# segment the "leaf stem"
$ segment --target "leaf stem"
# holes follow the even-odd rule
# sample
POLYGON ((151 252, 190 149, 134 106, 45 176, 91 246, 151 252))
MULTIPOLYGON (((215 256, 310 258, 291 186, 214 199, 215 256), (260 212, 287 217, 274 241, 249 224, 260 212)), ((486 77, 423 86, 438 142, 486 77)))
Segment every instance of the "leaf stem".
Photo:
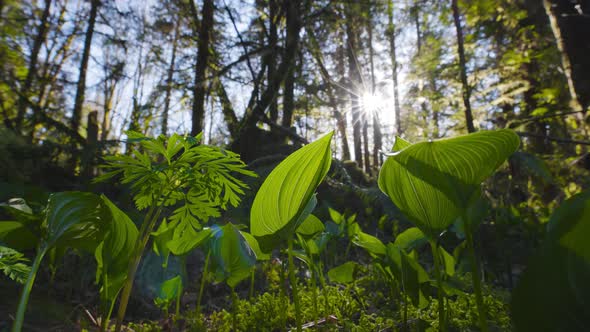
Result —
POLYGON ((155 206, 151 206, 142 224, 139 235, 128 269, 127 276, 121 297, 118 310, 117 321, 115 332, 121 332, 122 324, 126 311, 134 281, 134 278, 138 268, 144 250, 154 226, 162 211, 162 207, 160 205, 157 209, 154 214, 155 206))
POLYGON ((473 235, 473 230, 465 215, 463 217, 465 227, 465 231, 466 239, 469 251, 470 263, 472 271, 472 279, 476 301, 477 308, 478 312, 478 316, 480 328, 482 332, 488 332, 487 318, 485 304, 483 300, 482 288, 479 267, 477 260, 474 246, 473 235))
POLYGON ((211 254, 211 249, 208 249, 207 255, 205 260, 205 264, 203 269, 199 291, 197 302, 197 311, 200 315, 201 311, 201 304, 202 298, 204 291, 204 286, 206 282, 208 274, 208 270, 209 262, 211 254))
POLYGON ((24 317, 26 310, 30 294, 41 262, 47 251, 47 250, 44 246, 39 248, 36 256, 34 260, 26 282, 23 288, 20 299, 16 315, 15 321, 13 325, 12 332, 20 332, 22 329, 24 321, 24 317))
POLYGON ((238 331, 237 328, 237 322, 238 302, 238 298, 236 293, 234 287, 231 288, 232 302, 232 308, 233 306, 232 315, 232 331, 238 331))
POLYGON ((296 327, 298 332, 302 332, 301 317, 301 312, 299 299, 298 295, 297 282, 295 274, 295 268, 293 258, 293 236, 288 237, 288 255, 289 277, 292 290, 292 294, 295 307, 296 315, 296 327))
POLYGON ((440 255, 437 242, 432 240, 430 242, 434 264, 435 266, 435 273, 437 285, 438 300, 439 318, 439 330, 442 332, 446 332, 446 325, 444 299, 444 292, 442 284, 442 279, 440 263, 440 255))

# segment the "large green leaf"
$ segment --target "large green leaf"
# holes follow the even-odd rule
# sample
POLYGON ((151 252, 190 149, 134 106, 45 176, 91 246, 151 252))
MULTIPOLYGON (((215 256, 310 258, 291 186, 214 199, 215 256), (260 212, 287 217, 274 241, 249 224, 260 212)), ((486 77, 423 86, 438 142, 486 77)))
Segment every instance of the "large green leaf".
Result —
POLYGON ((430 278, 426 272, 416 259, 406 253, 401 248, 391 243, 387 245, 387 261, 388 267, 392 274, 397 279, 406 295, 410 297, 415 306, 423 307, 428 303, 421 290, 421 285, 425 283, 429 282, 430 278))
POLYGON ((548 232, 541 249, 533 257, 519 281, 512 295, 511 311, 516 331, 586 331, 590 320, 590 264, 590 243, 587 238, 590 233, 590 189, 571 198, 563 203, 553 214, 548 224, 548 232))
POLYGON ((110 214, 111 219, 108 224, 109 228, 102 243, 97 247, 94 254, 97 262, 96 279, 101 284, 100 295, 103 306, 103 310, 109 310, 106 306, 115 300, 127 277, 127 272, 129 261, 132 257, 135 247, 138 235, 137 228, 130 218, 106 197, 102 194, 101 198, 104 202, 107 209, 110 214))
POLYGON ((323 224, 317 217, 312 214, 310 214, 301 224, 297 229, 296 232, 299 234, 306 236, 312 236, 323 231, 324 231, 325 228, 323 224))
POLYGON ((352 243, 368 251, 370 254, 378 256, 386 254, 386 246, 376 237, 358 230, 355 235, 351 238, 352 243))
POLYGON ((19 221, 0 221, 0 241, 10 247, 15 249, 20 250, 32 249, 36 247, 39 241, 37 237, 27 226, 27 225, 19 221))
POLYGON ((251 232, 258 240, 262 250, 266 252, 270 251, 276 244, 292 235, 302 221, 301 216, 306 212, 311 213, 308 207, 314 193, 318 186, 324 178, 328 171, 331 163, 331 155, 330 144, 333 131, 314 142, 303 147, 290 155, 271 172, 260 188, 254 200, 251 211, 251 232))
POLYGON ((215 268, 215 277, 218 282, 225 281, 232 288, 236 286, 239 282, 248 277, 256 262, 256 255, 244 237, 236 226, 231 223, 221 226, 214 225, 213 229, 213 234, 210 240, 211 256, 213 260, 215 268))
POLYGON ((454 138, 417 143, 406 147, 387 158, 379 174, 379 187, 407 217, 431 239, 435 239, 467 208, 471 198, 479 189, 481 183, 495 171, 519 146, 519 137, 512 130, 498 130, 496 131, 484 131, 454 138))
POLYGON ((108 211, 105 207, 105 202, 98 196, 94 194, 86 192, 59 192, 51 195, 48 202, 45 221, 43 225, 46 229, 45 246, 49 248, 54 246, 71 247, 84 250, 93 253, 101 241, 108 222, 111 219, 108 211))
POLYGON ((405 251, 410 251, 427 243, 428 241, 423 232, 416 227, 412 227, 407 229, 398 235, 394 241, 394 245, 405 251))
POLYGON ((332 282, 347 284, 354 282, 355 278, 355 272, 360 266, 357 262, 350 261, 338 266, 333 268, 328 271, 328 276, 332 282))

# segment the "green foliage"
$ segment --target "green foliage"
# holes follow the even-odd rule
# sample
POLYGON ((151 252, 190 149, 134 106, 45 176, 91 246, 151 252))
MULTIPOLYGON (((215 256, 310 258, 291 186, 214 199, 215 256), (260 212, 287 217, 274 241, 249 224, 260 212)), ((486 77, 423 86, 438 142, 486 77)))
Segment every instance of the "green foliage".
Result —
POLYGON ((275 168, 268 176, 260 188, 254 200, 251 211, 251 232, 258 240, 262 250, 268 252, 278 243, 293 235, 298 226, 303 222, 312 211, 315 206, 314 192, 329 170, 331 162, 330 142, 334 132, 331 132, 316 141, 305 146, 290 155, 275 168))
POLYGON ((236 226, 231 223, 221 226, 214 225, 212 236, 208 243, 211 251, 211 256, 214 263, 214 274, 216 281, 220 282, 225 281, 232 289, 241 281, 249 276, 256 262, 256 255, 245 238, 236 226))
POLYGON ((166 312, 167 312, 171 302, 172 301, 182 296, 183 284, 181 276, 177 276, 163 282, 160 286, 158 290, 158 295, 156 299, 154 299, 155 304, 166 312))
POLYGON ((96 277, 96 282, 101 284, 100 293, 103 313, 109 311, 127 277, 128 264, 134 250, 138 235, 138 229, 128 216, 115 206, 106 196, 102 195, 101 198, 110 212, 112 217, 112 222, 109 223, 109 228, 104 237, 104 241, 99 244, 94 253, 97 262, 96 277))
POLYGON ((590 318, 587 301, 590 297, 590 288, 587 281, 590 275, 590 246, 587 238, 590 233, 590 191, 586 191, 567 200, 555 211, 547 225, 547 236, 541 248, 533 257, 513 293, 511 308, 515 327, 517 331, 572 331, 585 329, 586 323, 590 318))
POLYGON ((228 204, 235 207, 239 204, 246 187, 245 183, 237 178, 236 174, 248 176, 256 176, 256 174, 246 169, 244 164, 235 153, 215 147, 198 144, 200 137, 185 137, 175 134, 167 139, 163 136, 150 138, 131 131, 126 133, 130 142, 137 142, 140 147, 132 149, 130 155, 105 156, 106 164, 102 167, 109 171, 96 179, 95 182, 104 181, 115 176, 122 175, 121 183, 130 185, 137 209, 142 210, 150 206, 178 206, 169 218, 172 223, 178 221, 178 232, 182 232, 190 227, 198 231, 209 217, 219 217, 221 209, 226 209, 228 204))
POLYGON ((333 268, 328 271, 328 276, 332 282, 347 284, 354 282, 355 278, 355 271, 361 266, 355 262, 350 261, 338 266, 333 268))
POLYGON ((31 267, 26 264, 30 262, 23 254, 13 249, 6 247, 0 245, 0 270, 7 276, 11 279, 18 283, 24 284, 31 269, 31 267))
POLYGON ((484 131, 464 136, 419 143, 408 146, 395 153, 386 160, 379 174, 379 187, 414 224, 430 239, 437 239, 440 233, 446 230, 463 212, 468 206, 474 194, 478 193, 481 182, 491 175, 519 146, 519 137, 511 130, 499 130, 497 131, 484 131))

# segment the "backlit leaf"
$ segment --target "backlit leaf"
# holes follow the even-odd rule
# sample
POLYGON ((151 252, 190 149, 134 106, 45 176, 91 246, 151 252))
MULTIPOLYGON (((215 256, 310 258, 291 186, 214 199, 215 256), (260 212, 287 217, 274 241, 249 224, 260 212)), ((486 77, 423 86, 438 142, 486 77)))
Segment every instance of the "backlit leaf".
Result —
POLYGON ((316 141, 305 146, 290 155, 271 172, 260 188, 254 200, 251 211, 251 232, 258 240, 262 250, 268 252, 280 241, 292 235, 302 221, 300 216, 308 210, 309 203, 315 191, 328 172, 331 162, 330 142, 334 132, 331 132, 316 141))

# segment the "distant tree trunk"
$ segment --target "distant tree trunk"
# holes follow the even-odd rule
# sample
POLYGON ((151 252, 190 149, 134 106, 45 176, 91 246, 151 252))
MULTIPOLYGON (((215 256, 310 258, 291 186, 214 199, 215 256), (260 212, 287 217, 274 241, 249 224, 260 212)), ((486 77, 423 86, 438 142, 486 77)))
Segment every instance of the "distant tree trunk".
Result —
MULTIPOLYGON (((285 0, 286 4, 286 34, 287 44, 295 46, 292 49, 286 48, 285 52, 293 53, 297 54, 299 46, 299 33, 301 25, 300 10, 300 5, 299 1, 285 0)), ((295 70, 296 57, 292 57, 288 69, 284 84, 282 126, 286 128, 291 127, 294 108, 294 92, 295 70)))
POLYGON ((210 56, 209 52, 211 39, 211 33, 213 29, 214 19, 214 0, 203 0, 202 19, 199 32, 198 41, 198 51, 197 60, 195 68, 194 93, 194 97, 192 115, 192 126, 191 135, 195 136, 202 132, 203 128, 204 115, 205 111, 205 98, 207 87, 205 83, 206 73, 208 66, 210 56))
POLYGON ((179 28, 180 24, 176 22, 175 26, 175 30, 172 45, 171 57, 167 75, 164 106, 162 117, 162 124, 161 131, 164 136, 167 136, 168 128, 169 111, 171 99, 172 89, 172 85, 175 68, 176 54, 179 35, 179 28))
MULTIPOLYGON (((339 109, 339 105, 338 100, 335 95, 334 89, 332 87, 333 81, 329 72, 325 66, 322 57, 321 50, 313 31, 308 26, 307 30, 308 38, 311 44, 311 52, 319 66, 322 77, 326 85, 326 92, 328 96, 329 102, 333 110, 333 115, 336 121, 336 125, 341 138, 342 160, 350 160, 350 154, 346 131, 346 124, 345 119, 339 109)), ((338 46, 336 54, 338 62, 344 61, 342 60, 343 54, 342 47, 338 46)))
POLYGON ((361 83, 361 75, 357 60, 357 30, 355 17, 359 13, 354 13, 352 7, 358 7, 353 4, 348 4, 346 21, 347 47, 347 51, 349 70, 350 93, 351 105, 351 110, 353 125, 353 141, 355 156, 355 160, 358 166, 362 168, 363 166, 362 141, 361 132, 362 122, 360 111, 359 95, 360 91, 356 91, 361 83))
MULTIPOLYGON (((382 145, 381 125, 378 120, 378 110, 370 110, 370 112, 366 113, 367 117, 364 123, 365 123, 363 135, 364 142, 365 156, 364 154, 366 172, 370 174, 372 171, 370 163, 371 155, 368 144, 369 140, 365 128, 368 127, 369 115, 372 120, 373 130, 373 165, 376 169, 380 164, 379 152, 382 145)), ((371 82, 371 93, 373 96, 376 92, 375 72, 374 63, 373 34, 371 16, 372 18, 372 5, 369 9, 369 13, 367 21, 368 44, 371 82)))
POLYGON ((78 132, 80 125, 82 114, 82 109, 85 98, 86 76, 92 41, 96 19, 98 9, 100 5, 100 0, 92 0, 89 20, 85 38, 84 46, 79 71, 79 77, 77 85, 75 100, 71 121, 71 127, 73 131, 78 132))
MULTIPOLYGON (((392 69, 393 87, 394 107, 396 126, 396 135, 402 135, 403 133, 401 122, 401 112, 399 100, 398 75, 397 77, 397 61, 396 50, 395 35, 396 31, 394 22, 393 7, 393 0, 388 1, 388 34, 390 45, 390 53, 392 69)), ((419 33, 419 25, 417 25, 418 29, 418 35, 419 33)))
MULTIPOLYGON (((342 160, 351 160, 350 149, 347 134, 347 119, 346 114, 343 114, 338 110, 343 99, 344 101, 343 90, 340 86, 336 91, 335 106, 335 114, 338 128, 341 134, 342 160)), ((340 28, 338 32, 339 37, 336 50, 336 70, 340 84, 342 84, 345 80, 345 61, 344 36, 340 28)))
MULTIPOLYGON (((411 10, 411 16, 413 17, 414 21, 416 35, 417 49, 417 56, 419 57, 422 53, 422 36, 420 24, 420 8, 418 2, 416 0, 411 10)), ((423 137, 428 139, 429 132, 428 127, 429 123, 428 122, 429 113, 425 100, 420 103, 421 112, 422 110, 423 126, 423 137)), ((419 91, 422 95, 423 91, 423 83, 419 83, 419 91)), ((422 82, 423 80, 422 78, 418 79, 422 82)))
POLYGON ((470 101, 471 89, 468 83, 466 71, 466 61, 464 47, 464 40, 457 0, 451 0, 454 24, 456 29, 458 53, 459 57, 460 77, 462 85, 462 96, 465 109, 465 116, 467 131, 470 133, 475 132, 475 128, 473 122, 473 118, 470 101))
POLYGON ((586 110, 590 105, 590 35, 590 1, 550 0, 543 0, 544 7, 550 20, 551 27, 561 54, 562 65, 567 79, 570 94, 576 110, 586 110))
POLYGON ((51 0, 45 0, 45 5, 38 31, 33 42, 27 74, 20 93, 20 97, 18 103, 17 114, 15 120, 15 131, 20 132, 27 108, 27 100, 31 87, 36 75, 38 58, 42 44, 45 40, 49 24, 48 19, 50 14, 51 0))
POLYGON ((101 138, 100 136, 101 141, 105 141, 107 139, 110 128, 110 112, 112 108, 112 100, 114 93, 114 83, 110 86, 105 78, 104 96, 103 115, 101 126, 101 138))
MULTIPOLYGON (((276 59, 278 56, 277 48, 278 36, 277 24, 279 19, 278 14, 279 10, 277 0, 269 0, 269 28, 268 47, 271 51, 268 55, 266 60, 268 65, 267 72, 267 82, 270 84, 275 76, 277 62, 276 59)), ((278 104, 276 98, 270 103, 269 108, 270 120, 274 123, 278 123, 278 104)), ((278 90, 280 86, 273 86, 272 89, 278 90)))
POLYGON ((87 120, 87 130, 86 145, 83 153, 81 165, 82 170, 81 174, 84 180, 86 181, 90 179, 94 176, 94 163, 93 161, 96 153, 98 140, 98 111, 93 111, 89 112, 87 120))

